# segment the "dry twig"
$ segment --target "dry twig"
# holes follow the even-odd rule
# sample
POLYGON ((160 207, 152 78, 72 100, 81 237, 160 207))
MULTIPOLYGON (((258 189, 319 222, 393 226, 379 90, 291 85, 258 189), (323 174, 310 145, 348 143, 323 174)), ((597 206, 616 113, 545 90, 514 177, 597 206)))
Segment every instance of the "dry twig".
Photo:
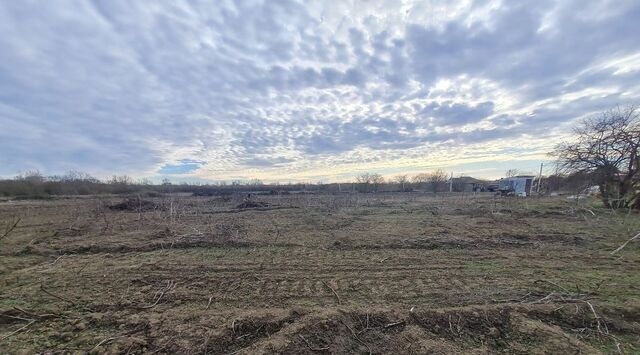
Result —
POLYGON ((0 238, 1 239, 2 239, 8 236, 17 226, 21 220, 21 218, 17 218, 13 224, 10 223, 7 227, 5 231, 0 238))
POLYGON ((93 351, 94 350, 102 345, 114 340, 124 337, 125 335, 121 336, 119 336, 107 338, 101 341, 88 351, 89 352, 93 351))
POLYGON ((590 302, 586 301, 584 301, 589 307, 591 311, 594 316, 596 322, 596 326, 599 333, 607 335, 609 334, 609 331, 605 321, 597 314, 593 306, 590 302))
POLYGON ((45 289, 43 285, 41 283, 40 289, 47 294, 53 297, 58 299, 69 303, 73 305, 77 305, 75 304, 77 303, 72 301, 57 295, 45 289))
POLYGON ((610 253, 612 255, 620 251, 625 248, 627 244, 636 239, 640 237, 640 233, 639 233, 633 237, 632 238, 628 240, 615 250, 610 253))
POLYGON ((385 325, 384 328, 386 329, 405 324, 405 322, 404 320, 400 320, 402 321, 394 322, 390 323, 385 325))
POLYGON ((594 216, 596 216, 596 214, 591 210, 587 208, 583 207, 581 208, 580 209, 580 210, 584 210, 590 213, 594 216))
POLYGON ((341 321, 349 330, 353 336, 356 340, 367 348, 370 355, 372 354, 372 351, 369 345, 360 339, 353 329, 345 322, 341 318, 341 321))
POLYGON ((155 307, 165 294, 175 288, 176 284, 173 280, 168 280, 167 282, 167 286, 166 286, 162 289, 158 291, 154 294, 154 298, 155 302, 153 304, 146 306, 141 307, 141 309, 149 309, 155 307))
POLYGON ((338 294, 329 284, 324 281, 322 281, 324 285, 330 289, 332 291, 335 296, 337 300, 338 304, 341 304, 341 300, 338 294))
POLYGON ((47 313, 49 314, 36 314, 25 310, 17 306, 15 306, 12 308, 32 318, 41 319, 43 319, 55 317, 59 317, 60 315, 53 314, 47 313))
POLYGON ((553 282, 546 280, 542 279, 538 279, 534 281, 534 285, 536 283, 545 282, 554 286, 566 292, 566 293, 570 293, 567 289, 553 282))
POLYGON ((36 322, 36 319, 31 319, 28 323, 20 328, 9 334, 4 336, 0 339, 0 341, 4 341, 4 340, 25 329, 31 325, 36 322))
POLYGON ((19 316, 4 315, 12 318, 17 319, 28 322, 27 324, 12 332, 0 338, 0 341, 3 341, 8 338, 20 332, 30 326, 37 321, 58 316, 54 314, 36 314, 25 310, 19 307, 15 306, 12 308, 31 318, 17 317, 19 316))
POLYGON ((308 348, 312 351, 326 351, 330 349, 329 347, 317 348, 312 347, 308 340, 301 335, 299 333, 299 336, 306 344, 308 348))
POLYGON ((54 266, 61 258, 67 255, 66 253, 64 254, 63 254, 57 257, 50 265, 50 266, 54 266))

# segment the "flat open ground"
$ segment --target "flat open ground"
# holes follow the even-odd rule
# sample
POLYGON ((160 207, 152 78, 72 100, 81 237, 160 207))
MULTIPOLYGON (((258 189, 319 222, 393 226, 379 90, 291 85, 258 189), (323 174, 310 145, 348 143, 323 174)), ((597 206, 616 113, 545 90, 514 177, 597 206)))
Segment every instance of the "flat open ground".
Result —
POLYGON ((0 202, 0 235, 11 221, 21 218, 16 228, 0 242, 0 353, 64 352, 157 353, 562 353, 640 353, 640 243, 630 243, 614 256, 610 253, 640 230, 640 217, 636 214, 615 213, 587 202, 588 209, 578 208, 574 202, 558 198, 496 198, 492 196, 434 196, 429 194, 399 193, 387 194, 257 196, 243 206, 243 196, 221 197, 172 196, 133 198, 125 204, 123 197, 58 199, 45 201, 0 202))

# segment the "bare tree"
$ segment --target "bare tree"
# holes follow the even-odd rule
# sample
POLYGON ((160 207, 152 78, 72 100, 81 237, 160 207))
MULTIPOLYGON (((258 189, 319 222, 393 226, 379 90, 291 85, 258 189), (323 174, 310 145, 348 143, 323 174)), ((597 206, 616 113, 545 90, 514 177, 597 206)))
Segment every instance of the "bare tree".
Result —
POLYGON ((360 184, 370 184, 371 182, 371 174, 367 172, 366 172, 356 176, 356 182, 360 184))
POLYGON ((76 182, 80 181, 85 182, 90 182, 97 183, 100 181, 89 174, 75 170, 71 170, 65 175, 60 178, 61 181, 70 182, 76 182))
POLYGON ((379 174, 373 174, 366 172, 356 176, 356 181, 360 186, 360 191, 364 192, 377 191, 379 186, 384 183, 384 178, 379 174))
POLYGON ((447 175, 443 170, 439 169, 436 170, 428 174, 428 181, 434 194, 438 192, 439 190, 443 189, 445 185, 448 180, 448 176, 447 175))
POLYGON ((581 173, 589 175, 594 184, 599 185, 604 205, 612 208, 640 207, 638 199, 640 192, 640 158, 639 154, 640 142, 640 113, 639 106, 632 105, 625 108, 617 108, 586 119, 579 126, 574 129, 575 141, 558 144, 551 154, 557 158, 557 163, 560 169, 569 174, 581 173))
POLYGON ((153 185, 153 182, 148 178, 142 178, 137 181, 137 183, 138 185, 149 186, 153 185))
POLYGON ((429 180, 429 174, 425 173, 420 173, 412 177, 412 182, 417 185, 417 188, 420 188, 420 186, 426 184, 429 180))
POLYGON ((367 172, 366 172, 356 176, 356 181, 359 186, 359 190, 362 192, 368 192, 369 190, 369 186, 371 183, 371 174, 367 172))
POLYGON ((373 191, 377 192, 380 186, 380 185, 384 184, 385 181, 382 175, 376 173, 371 175, 371 182, 373 186, 373 191))
POLYGON ((124 175, 120 176, 114 175, 108 181, 109 184, 116 185, 122 185, 124 186, 133 184, 133 180, 130 176, 124 175))
POLYGON ((402 175, 398 175, 394 177, 394 181, 400 185, 401 187, 401 191, 405 191, 405 185, 409 180, 408 175, 404 174, 402 175))
POLYGON ((520 173, 518 169, 510 169, 506 171, 505 174, 506 177, 514 177, 519 175, 520 173))
POLYGON ((21 173, 17 176, 16 175, 15 179, 32 183, 41 183, 45 181, 45 177, 41 174, 39 170, 35 169, 36 170, 32 170, 21 173))

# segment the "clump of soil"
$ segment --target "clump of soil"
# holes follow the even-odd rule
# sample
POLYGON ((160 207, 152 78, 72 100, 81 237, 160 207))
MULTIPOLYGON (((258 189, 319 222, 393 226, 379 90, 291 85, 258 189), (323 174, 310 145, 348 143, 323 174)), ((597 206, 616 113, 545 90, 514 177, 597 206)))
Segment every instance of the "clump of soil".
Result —
POLYGON ((230 328, 225 329, 216 336, 212 337, 205 347, 205 353, 227 353, 237 351, 241 349, 249 347, 261 339, 268 338, 273 334, 277 333, 283 328, 292 324, 299 316, 293 313, 287 317, 281 319, 270 317, 238 319, 233 321, 230 328))
MULTIPOLYGON (((318 316, 311 315, 294 326, 277 333, 272 339, 271 345, 277 344, 276 338, 281 337, 279 344, 288 344, 281 348, 277 348, 275 352, 304 354, 323 353, 495 353, 499 352, 534 353, 560 353, 564 352, 587 353, 598 352, 586 340, 607 342, 609 338, 595 339, 584 339, 574 336, 573 324, 578 324, 590 331, 594 331, 593 319, 589 309, 581 305, 570 306, 571 312, 557 314, 557 305, 530 306, 503 306, 471 307, 448 309, 430 309, 408 313, 384 311, 364 312, 348 312, 340 311, 318 316), (539 320, 536 314, 545 314, 549 319, 539 320)), ((610 330, 616 329, 621 334, 630 334, 633 329, 618 329, 611 326, 610 330)))
POLYGON ((270 205, 269 203, 260 201, 247 200, 236 206, 236 209, 241 209, 260 208, 269 207, 270 205))
POLYGON ((156 210, 160 208, 155 202, 138 198, 128 198, 123 201, 119 203, 109 206, 109 209, 114 210, 120 211, 141 212, 151 211, 156 210))

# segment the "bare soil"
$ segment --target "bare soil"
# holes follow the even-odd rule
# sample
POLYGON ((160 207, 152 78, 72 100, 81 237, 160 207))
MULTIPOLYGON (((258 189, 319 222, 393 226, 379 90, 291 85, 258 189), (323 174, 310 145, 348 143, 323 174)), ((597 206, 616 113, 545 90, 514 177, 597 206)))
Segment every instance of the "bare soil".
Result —
POLYGON ((18 226, 0 241, 0 353, 203 353, 207 354, 314 353, 478 353, 640 353, 640 243, 632 243, 613 256, 611 252, 640 230, 640 216, 602 209, 595 200, 582 205, 558 198, 498 198, 486 195, 451 196, 409 193, 382 194, 300 195, 238 196, 87 197, 0 203, 0 234, 19 217, 18 226))

